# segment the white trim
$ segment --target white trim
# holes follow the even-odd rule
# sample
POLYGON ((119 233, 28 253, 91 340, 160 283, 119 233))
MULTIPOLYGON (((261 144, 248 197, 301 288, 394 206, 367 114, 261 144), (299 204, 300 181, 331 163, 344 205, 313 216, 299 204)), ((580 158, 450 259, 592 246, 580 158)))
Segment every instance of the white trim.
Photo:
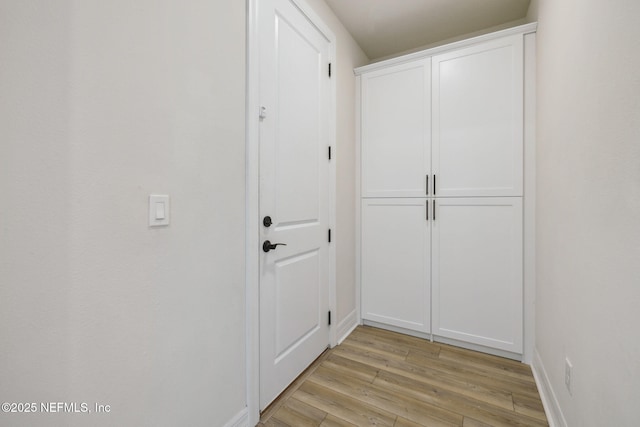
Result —
POLYGON ((524 35, 524 165, 523 230, 523 335, 523 361, 528 364, 532 363, 535 340, 535 318, 536 260, 535 253, 536 169, 536 36, 535 32, 524 35))
POLYGON ((258 196, 259 184, 259 124, 256 119, 259 109, 259 71, 258 0, 246 0, 247 26, 246 79, 246 108, 245 175, 245 201, 246 205, 245 256, 246 348, 246 390, 248 421, 250 426, 255 426, 259 421, 259 368, 260 364, 259 341, 259 241, 255 238, 259 233, 259 200, 258 196))
POLYGON ((355 79, 356 89, 355 117, 356 121, 355 126, 355 199, 355 269, 355 299, 357 322, 362 325, 361 304, 361 212, 361 120, 361 76, 357 75, 355 79))
POLYGON ((358 325, 358 318, 357 311, 355 308, 337 325, 336 329, 337 341, 336 345, 342 343, 348 336, 358 325))
POLYGON ((237 414, 230 420, 224 424, 224 427, 249 427, 248 418, 248 409, 249 408, 245 407, 237 414))
POLYGON ((427 340, 433 341, 431 333, 417 331, 397 326, 387 324, 366 319, 363 319, 362 324, 366 326, 371 326, 380 329, 386 330, 424 339, 427 340))
POLYGON ((439 336, 425 332, 421 332, 370 320, 364 320, 362 324, 374 327, 424 339, 432 342, 436 342, 454 346, 493 355, 510 359, 517 361, 521 361, 522 355, 508 351, 493 348, 449 338, 439 336))
POLYGON ((517 361, 522 362, 523 357, 521 354, 482 345, 460 340, 433 335, 433 341, 454 346, 487 354, 489 354, 517 361))
POLYGON ((357 75, 390 66, 425 58, 447 51, 452 50, 503 37, 519 34, 527 34, 537 31, 537 23, 534 22, 506 29, 448 44, 386 60, 367 65, 355 69, 354 72, 357 75))
POLYGON ((543 405, 548 422, 550 427, 567 427, 567 423, 565 419, 560 406, 550 382, 542 361, 537 349, 534 349, 534 354, 532 370, 543 405))
MULTIPOLYGON (((337 315, 337 242, 339 242, 340 237, 337 232, 337 169, 336 167, 338 159, 337 117, 337 70, 336 37, 327 26, 322 32, 329 40, 329 61, 332 65, 332 74, 329 82, 330 86, 330 92, 329 109, 331 113, 329 119, 329 133, 331 136, 330 144, 332 148, 332 154, 329 164, 329 227, 332 231, 332 240, 329 246, 328 254, 329 256, 329 309, 337 315)), ((330 326, 329 330, 330 342, 330 347, 337 345, 337 339, 336 328, 330 326)), ((318 22, 324 24, 322 20, 314 15, 314 22, 318 22)))
POLYGON ((329 53, 330 59, 335 57, 335 43, 336 39, 335 36, 331 30, 324 22, 306 2, 306 0, 288 0, 292 2, 327 39, 333 46, 329 53))
MULTIPOLYGON (((259 99, 259 10, 260 0, 246 0, 247 19, 246 24, 247 51, 246 56, 246 122, 245 126, 246 136, 245 146, 246 212, 245 256, 246 272, 245 284, 246 318, 246 388, 248 425, 253 426, 259 422, 260 414, 259 393, 260 341, 259 308, 259 260, 260 252, 258 236, 260 229, 259 206, 259 131, 258 114, 260 106, 259 99)), ((330 131, 333 157, 329 167, 329 227, 335 231, 336 227, 336 157, 337 153, 336 122, 336 73, 333 73, 330 83, 330 131)), ((336 38, 332 31, 307 4, 304 0, 289 0, 295 4, 330 42, 329 59, 336 70, 336 38)), ((336 305, 336 236, 334 231, 329 249, 329 307, 334 313, 336 305)), ((330 347, 336 344, 336 328, 330 328, 330 347)))

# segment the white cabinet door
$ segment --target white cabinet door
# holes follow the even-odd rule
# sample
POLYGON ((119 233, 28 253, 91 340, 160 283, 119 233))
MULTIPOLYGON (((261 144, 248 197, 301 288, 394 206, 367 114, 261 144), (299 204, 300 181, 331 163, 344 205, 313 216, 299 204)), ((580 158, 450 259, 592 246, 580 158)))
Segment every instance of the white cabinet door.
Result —
POLYGON ((448 198, 436 200, 435 218, 432 222, 432 263, 433 331, 435 335, 522 354, 522 336, 523 332, 522 297, 523 278, 522 259, 522 199, 518 197, 503 198, 448 198))
POLYGON ((427 191, 426 182, 430 169, 430 139, 431 135, 430 122, 430 76, 431 72, 430 59, 425 59, 365 74, 361 79, 362 97, 362 143, 361 147, 362 165, 362 197, 424 197, 427 191))
POLYGON ((362 204, 362 233, 361 248, 362 316, 364 320, 370 320, 421 332, 430 333, 430 223, 427 219, 427 199, 363 199, 362 204))
POLYGON ((432 58, 433 84, 432 91, 433 127, 432 166, 435 177, 437 196, 471 197, 480 196, 522 196, 523 186, 523 35, 515 35, 438 55, 432 58))

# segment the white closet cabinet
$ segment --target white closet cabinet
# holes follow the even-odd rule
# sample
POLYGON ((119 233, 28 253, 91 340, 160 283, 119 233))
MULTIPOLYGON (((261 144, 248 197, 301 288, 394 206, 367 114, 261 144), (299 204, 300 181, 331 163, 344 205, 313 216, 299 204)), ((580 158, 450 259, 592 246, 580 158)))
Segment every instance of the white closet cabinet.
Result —
POLYGON ((362 309, 363 317, 370 320, 419 332, 430 333, 430 289, 424 285, 430 282, 430 224, 426 220, 427 208, 425 199, 395 198, 373 198, 362 200, 362 281, 366 286, 366 291, 362 293, 362 309))
POLYGON ((433 94, 432 98, 433 126, 432 164, 437 196, 447 197, 506 196, 523 196, 523 35, 515 35, 444 53, 433 57, 433 94))
POLYGON ((426 177, 430 172, 430 140, 431 136, 430 111, 431 61, 426 59, 379 70, 362 76, 362 139, 367 142, 362 144, 362 197, 420 197, 426 194, 426 177))
POLYGON ((524 34, 513 31, 503 36, 488 36, 397 59, 356 70, 360 77, 360 264, 361 316, 364 321, 431 335, 434 339, 510 355, 521 355, 523 351, 523 177, 524 34))
POLYGON ((435 200, 436 220, 432 222, 432 292, 433 334, 439 336, 516 353, 522 353, 523 314, 522 309, 523 242, 522 237, 522 199, 518 197, 485 197, 481 198, 441 198, 435 200))

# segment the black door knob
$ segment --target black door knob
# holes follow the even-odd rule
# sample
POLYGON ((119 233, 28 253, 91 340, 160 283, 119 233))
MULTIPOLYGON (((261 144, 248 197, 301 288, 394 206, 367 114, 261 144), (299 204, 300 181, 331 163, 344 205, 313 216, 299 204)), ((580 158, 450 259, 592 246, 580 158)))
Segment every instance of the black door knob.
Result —
POLYGON ((278 245, 287 245, 284 243, 276 243, 272 244, 269 240, 266 240, 263 244, 263 251, 265 252, 269 252, 270 250, 274 250, 276 249, 278 245))
POLYGON ((265 216, 263 220, 263 225, 266 227, 270 227, 272 224, 272 220, 270 216, 265 216))

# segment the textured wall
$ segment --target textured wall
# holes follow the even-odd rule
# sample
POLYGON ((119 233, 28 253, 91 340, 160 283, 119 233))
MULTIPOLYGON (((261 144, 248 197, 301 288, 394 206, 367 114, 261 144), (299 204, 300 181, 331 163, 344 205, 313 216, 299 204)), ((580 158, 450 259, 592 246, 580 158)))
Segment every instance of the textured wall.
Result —
POLYGON ((538 40, 537 215, 537 279, 536 346, 567 423, 571 426, 637 426, 640 394, 640 344, 637 331, 640 320, 640 141, 640 30, 637 23, 640 5, 636 0, 603 1, 599 0, 533 0, 529 19, 539 21, 538 40), (564 382, 564 360, 566 355, 573 364, 573 394, 568 394, 564 382))
POLYGON ((0 414, 0 425, 222 425, 245 407, 244 348, 244 241, 244 161, 245 7, 243 1, 78 1, 0 0, 0 394, 2 402, 96 402, 111 405, 111 414, 0 414), (172 203, 172 225, 166 229, 147 228, 147 198, 150 193, 170 194, 172 203))

